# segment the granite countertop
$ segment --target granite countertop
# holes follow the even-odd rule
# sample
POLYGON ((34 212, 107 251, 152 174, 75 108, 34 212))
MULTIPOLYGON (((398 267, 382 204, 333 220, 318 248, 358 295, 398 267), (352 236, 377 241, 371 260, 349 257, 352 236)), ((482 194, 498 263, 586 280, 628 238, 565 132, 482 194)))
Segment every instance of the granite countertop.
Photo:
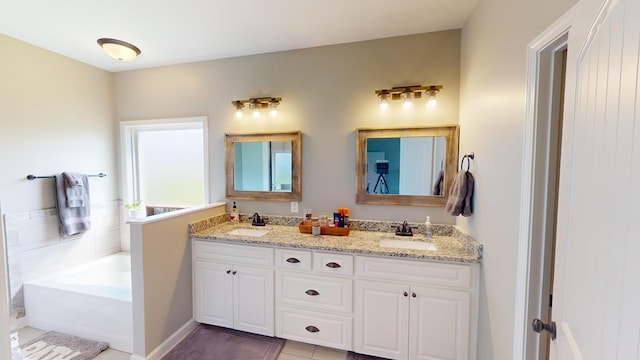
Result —
POLYGON ((466 239, 462 239, 458 236, 434 235, 431 240, 436 246, 438 250, 421 250, 381 247, 380 240, 394 238, 399 240, 420 241, 427 241, 426 236, 415 233, 413 237, 397 236, 392 232, 351 230, 348 236, 321 235, 317 236, 300 232, 297 226, 268 224, 263 227, 252 226, 248 223, 235 224, 227 222, 222 222, 203 229, 192 228, 191 237, 196 240, 215 241, 242 244, 249 244, 290 248, 331 251, 367 255, 384 256, 417 260, 439 261, 465 263, 479 263, 481 259, 481 252, 482 246, 474 240, 470 242, 466 239), (270 231, 261 237, 235 235, 227 234, 231 231, 239 228, 262 229, 270 231))

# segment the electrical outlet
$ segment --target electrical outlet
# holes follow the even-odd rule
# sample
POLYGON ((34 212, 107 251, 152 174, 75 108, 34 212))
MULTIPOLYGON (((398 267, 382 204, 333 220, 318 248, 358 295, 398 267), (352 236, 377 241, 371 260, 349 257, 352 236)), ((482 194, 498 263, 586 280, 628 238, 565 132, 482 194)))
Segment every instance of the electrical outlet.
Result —
POLYGON ((296 201, 292 202, 291 203, 291 213, 298 213, 298 202, 294 202, 296 201))

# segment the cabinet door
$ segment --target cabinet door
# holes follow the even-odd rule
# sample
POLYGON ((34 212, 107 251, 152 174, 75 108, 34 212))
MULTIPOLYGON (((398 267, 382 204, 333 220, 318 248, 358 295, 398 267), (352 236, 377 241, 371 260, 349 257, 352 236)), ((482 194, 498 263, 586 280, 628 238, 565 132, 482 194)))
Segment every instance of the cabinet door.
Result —
POLYGON ((234 310, 235 324, 235 329, 270 336, 274 336, 274 279, 273 270, 248 267, 240 267, 236 266, 233 273, 234 285, 234 296, 235 306, 234 310))
POLYGON ((470 310, 470 294, 466 292, 413 286, 411 290, 410 307, 410 354, 409 359, 436 360, 455 359, 460 360, 469 358, 469 332, 470 310))
POLYGON ((356 311, 354 339, 354 350, 358 353, 374 355, 394 359, 407 359, 409 343, 409 296, 409 286, 377 282, 356 280, 355 305, 356 311))
POLYGON ((194 312, 195 320, 202 323, 216 325, 224 327, 233 328, 233 304, 232 300, 233 284, 233 277, 226 272, 231 270, 231 265, 218 263, 196 261, 194 265, 194 312))

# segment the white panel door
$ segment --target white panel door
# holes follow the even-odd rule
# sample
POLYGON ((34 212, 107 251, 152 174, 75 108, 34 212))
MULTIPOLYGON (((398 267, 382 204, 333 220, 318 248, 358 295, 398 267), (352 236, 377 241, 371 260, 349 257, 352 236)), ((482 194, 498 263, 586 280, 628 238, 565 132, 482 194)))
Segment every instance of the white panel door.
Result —
POLYGON ((233 328, 234 324, 233 319, 233 278, 229 273, 231 270, 231 265, 218 263, 196 261, 194 268, 194 292, 195 320, 202 323, 216 325, 229 328, 233 328))
POLYGON ((262 269, 247 267, 240 267, 236 266, 232 272, 234 281, 234 297, 235 307, 234 311, 235 321, 235 329, 270 336, 274 336, 274 277, 272 269, 262 269))
POLYGON ((467 360, 469 356, 470 293, 467 292, 412 286, 410 297, 410 342, 409 359, 424 360, 467 360))
POLYGON ((565 116, 560 177, 553 316, 558 332, 556 340, 551 342, 551 359, 640 359, 640 226, 640 88, 639 84, 640 22, 640 0, 583 0, 569 35, 565 116))
POLYGON ((434 137, 413 137, 411 138, 400 138, 400 159, 399 192, 404 195, 430 195, 431 191, 433 177, 434 137))

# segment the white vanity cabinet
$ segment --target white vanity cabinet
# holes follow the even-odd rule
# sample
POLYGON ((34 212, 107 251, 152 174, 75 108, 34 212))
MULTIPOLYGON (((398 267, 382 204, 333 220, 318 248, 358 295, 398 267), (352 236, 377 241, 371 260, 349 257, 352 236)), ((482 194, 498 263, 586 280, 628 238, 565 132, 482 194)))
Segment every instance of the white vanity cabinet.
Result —
POLYGON ((194 240, 193 245, 194 313, 195 321, 270 336, 274 336, 274 273, 273 269, 274 255, 274 248, 249 245, 240 245, 194 240))
POLYGON ((354 351, 393 359, 458 359, 473 359, 475 346, 476 310, 474 306, 477 283, 477 269, 472 264, 456 264, 414 261, 401 259, 390 259, 362 256, 356 256, 354 351))
POLYGON ((283 338, 346 350, 352 349, 353 285, 353 255, 318 252, 307 250, 276 249, 276 276, 275 285, 276 311, 276 336, 283 338))

